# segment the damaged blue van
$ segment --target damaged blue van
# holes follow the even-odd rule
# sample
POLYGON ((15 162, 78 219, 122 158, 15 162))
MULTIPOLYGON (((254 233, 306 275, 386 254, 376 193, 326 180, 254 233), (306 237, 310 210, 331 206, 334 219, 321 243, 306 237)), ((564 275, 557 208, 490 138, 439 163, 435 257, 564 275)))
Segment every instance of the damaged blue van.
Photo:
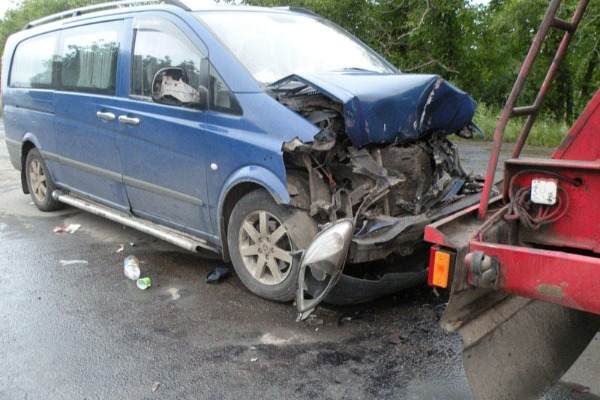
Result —
POLYGON ((472 136, 475 103, 469 96, 436 75, 404 74, 346 31, 319 16, 302 9, 217 6, 195 11, 177 1, 143 1, 105 3, 73 10, 34 21, 9 38, 2 58, 2 91, 6 141, 13 166, 21 172, 23 189, 41 211, 51 211, 67 204, 135 228, 194 252, 213 251, 232 263, 241 281, 251 292, 271 300, 288 301, 296 297, 299 310, 305 315, 322 300, 338 303, 362 301, 422 282, 427 264, 409 260, 421 243, 423 226, 477 201, 481 182, 462 170, 456 148, 448 139, 448 135, 472 136), (393 260, 394 272, 389 272, 385 264, 371 261, 393 260))

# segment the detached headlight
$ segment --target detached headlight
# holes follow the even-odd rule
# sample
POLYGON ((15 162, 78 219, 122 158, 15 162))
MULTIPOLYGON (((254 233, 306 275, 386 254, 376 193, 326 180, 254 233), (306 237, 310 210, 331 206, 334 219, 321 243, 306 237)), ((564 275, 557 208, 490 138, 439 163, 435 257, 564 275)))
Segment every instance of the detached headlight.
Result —
POLYGON ((343 219, 329 225, 317 235, 305 252, 301 260, 299 276, 299 284, 296 303, 299 314, 299 320, 305 319, 333 288, 340 278, 344 266, 351 242, 354 227, 351 219, 343 219))

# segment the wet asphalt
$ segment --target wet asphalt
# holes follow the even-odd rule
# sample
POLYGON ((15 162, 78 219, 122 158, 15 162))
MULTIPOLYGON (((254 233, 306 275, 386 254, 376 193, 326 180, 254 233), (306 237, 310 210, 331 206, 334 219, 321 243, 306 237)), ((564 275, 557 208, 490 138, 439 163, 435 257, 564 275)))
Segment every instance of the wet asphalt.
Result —
MULTIPOLYGON (((297 323, 293 305, 272 303, 251 295, 234 275, 219 285, 207 285, 204 278, 220 262, 188 253, 143 234, 71 208, 51 213, 39 212, 21 191, 19 173, 10 166, 0 127, 0 400, 43 399, 388 399, 459 400, 472 398, 462 366, 460 337, 444 333, 437 324, 445 302, 426 287, 417 288, 361 306, 345 307, 321 307, 309 323, 297 323), (135 254, 141 261, 142 274, 151 277, 155 285, 143 292, 123 276, 123 258, 135 254), (82 224, 75 234, 53 234, 53 228, 61 224, 82 224)), ((591 393, 600 394, 600 342, 597 338, 563 380, 568 381, 557 386, 546 399, 599 399, 591 393)), ((482 172, 486 165, 489 145, 460 142, 466 169, 482 172)), ((548 154, 543 148, 532 153, 548 154)))

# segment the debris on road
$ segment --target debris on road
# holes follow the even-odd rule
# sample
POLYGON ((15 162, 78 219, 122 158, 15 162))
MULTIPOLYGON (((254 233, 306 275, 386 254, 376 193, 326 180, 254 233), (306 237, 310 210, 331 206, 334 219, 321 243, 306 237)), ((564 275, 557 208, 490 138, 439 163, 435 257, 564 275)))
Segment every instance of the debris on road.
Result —
POLYGON ((135 247, 137 245, 133 242, 131 242, 128 244, 132 247, 135 247))
POLYGON ((305 321, 307 325, 312 326, 320 326, 324 325, 324 320, 320 318, 318 318, 318 316, 314 314, 311 314, 305 321))
POLYGON ((139 278, 136 283, 138 288, 141 290, 145 290, 151 287, 152 285, 152 281, 150 277, 142 277, 144 278, 139 278))
POLYGON ((77 265, 78 264, 87 265, 89 261, 85 260, 79 259, 67 260, 63 260, 62 258, 59 262, 61 266, 77 265))
POLYGON ((159 388, 161 384, 160 382, 154 382, 152 385, 152 392, 156 392, 159 388))
POLYGON ((167 293, 170 295, 172 300, 178 300, 181 296, 179 293, 179 289, 174 287, 167 289, 167 293))
POLYGON ((124 261, 124 274, 128 279, 135 280, 139 280, 141 272, 139 266, 139 259, 135 256, 128 256, 124 261))
POLYGON ((228 266, 224 265, 219 265, 212 271, 207 275, 206 279, 206 283, 211 284, 218 283, 222 281, 228 277, 230 273, 230 269, 228 266))
POLYGON ((69 224, 66 228, 66 230, 64 230, 68 233, 73 234, 82 226, 79 224, 69 224))
POLYGON ((251 358, 250 360, 251 362, 255 362, 259 359, 257 358, 251 358))
POLYGON ((59 234, 66 233, 73 234, 82 226, 79 224, 72 224, 66 225, 62 224, 57 226, 53 229, 54 234, 55 233, 59 234))
POLYGON ((118 254, 124 251, 124 244, 120 244, 119 248, 114 252, 118 254))

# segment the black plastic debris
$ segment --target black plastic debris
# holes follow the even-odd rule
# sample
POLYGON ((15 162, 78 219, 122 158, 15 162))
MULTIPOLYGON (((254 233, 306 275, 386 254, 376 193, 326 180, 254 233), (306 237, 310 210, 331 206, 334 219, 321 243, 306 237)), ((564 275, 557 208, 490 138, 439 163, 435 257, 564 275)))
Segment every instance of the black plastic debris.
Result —
POLYGON ((231 271, 229 266, 225 265, 219 265, 212 271, 207 275, 206 279, 206 283, 211 284, 219 283, 226 279, 230 274, 231 271))

